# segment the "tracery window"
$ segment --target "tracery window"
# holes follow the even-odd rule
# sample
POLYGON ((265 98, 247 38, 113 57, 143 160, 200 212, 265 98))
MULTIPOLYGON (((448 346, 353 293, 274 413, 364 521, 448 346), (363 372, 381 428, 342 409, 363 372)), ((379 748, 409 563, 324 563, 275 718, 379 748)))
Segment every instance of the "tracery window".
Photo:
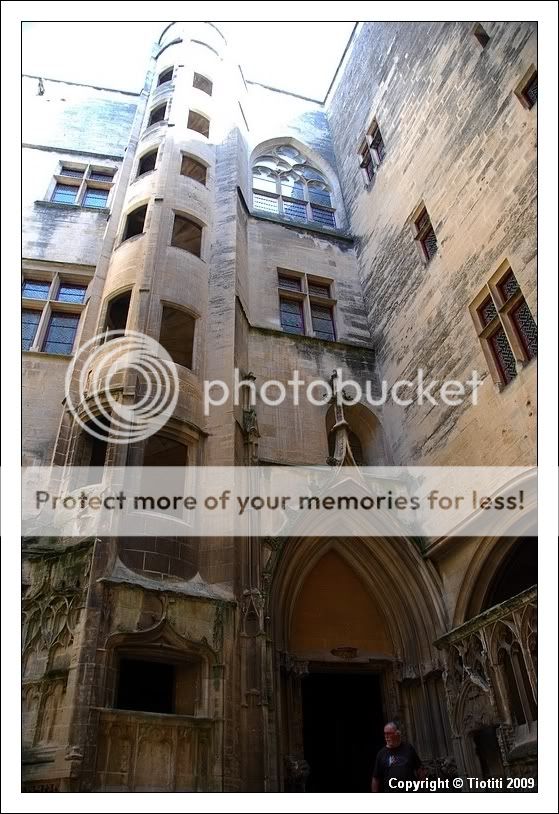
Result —
POLYGON ((287 145, 281 145, 258 157, 253 166, 253 209, 304 222, 314 222, 327 227, 336 228, 335 209, 333 205, 331 188, 323 174, 312 166, 306 158, 294 147, 287 145))

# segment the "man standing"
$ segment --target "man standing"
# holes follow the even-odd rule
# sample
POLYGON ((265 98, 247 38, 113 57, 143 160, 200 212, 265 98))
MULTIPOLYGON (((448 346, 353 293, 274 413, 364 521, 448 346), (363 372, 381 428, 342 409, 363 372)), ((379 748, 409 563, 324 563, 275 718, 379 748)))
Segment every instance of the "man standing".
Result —
POLYGON ((390 787, 396 785, 396 781, 404 780, 424 779, 424 771, 421 766, 421 762, 413 746, 402 741, 401 734, 398 725, 393 721, 389 721, 384 728, 384 735, 386 746, 379 751, 377 755, 373 772, 372 785, 372 792, 397 792, 402 790, 390 787), (395 781, 390 784, 392 777, 395 781))

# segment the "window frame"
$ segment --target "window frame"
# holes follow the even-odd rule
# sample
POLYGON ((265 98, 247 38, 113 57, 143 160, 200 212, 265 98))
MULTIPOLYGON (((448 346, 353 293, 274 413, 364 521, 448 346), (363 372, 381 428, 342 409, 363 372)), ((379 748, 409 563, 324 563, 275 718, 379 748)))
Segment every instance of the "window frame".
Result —
POLYGON ((386 157, 386 147, 376 116, 372 121, 360 146, 358 152, 360 160, 359 165, 365 180, 365 186, 368 187, 374 182, 380 168, 386 157), (382 146, 382 152, 380 152, 378 146, 374 145, 377 134, 382 146))
POLYGON ((427 265, 439 254, 439 242, 428 210, 424 202, 421 202, 416 208, 409 219, 413 225, 414 235, 414 239, 420 256, 425 266, 427 265), (432 234, 436 244, 436 250, 430 255, 427 245, 427 241, 432 234), (425 223, 421 224, 421 220, 426 219, 425 223))
POLYGON ((206 139, 210 139, 211 125, 211 121, 210 117, 206 114, 199 111, 193 108, 189 108, 187 118, 187 128, 190 132, 194 132, 206 139), (191 116, 198 116, 207 121, 207 133, 206 133, 191 126, 191 116))
POLYGON ((169 242, 170 247, 176 248, 202 260, 203 258, 205 235, 205 225, 197 218, 189 213, 173 210, 173 217, 171 225, 171 234, 169 242), (199 236, 200 244, 198 253, 193 252, 173 242, 175 231, 175 225, 178 219, 182 220, 196 227, 200 230, 199 236))
POLYGON ((197 157, 185 152, 181 152, 181 158, 179 170, 179 174, 183 177, 189 178, 199 184, 207 188, 208 184, 208 174, 209 166, 197 157), (182 171, 185 162, 189 160, 193 162, 205 170, 204 181, 202 181, 197 178, 182 171))
POLYGON ((192 87, 198 90, 210 97, 214 96, 213 95, 213 80, 201 73, 195 71, 193 72, 192 87), (201 86, 204 82, 209 84, 209 90, 201 86), (203 82, 196 84, 197 79, 199 80, 203 80, 203 82))
POLYGON ((137 180, 155 171, 157 167, 157 163, 159 156, 159 144, 156 148, 151 147, 144 152, 138 159, 134 180, 137 180), (143 160, 155 154, 154 169, 143 171, 145 172, 140 173, 140 168, 143 160))
POLYGON ((523 368, 537 357, 537 352, 531 353, 514 318, 514 313, 525 303, 537 328, 537 324, 512 267, 508 261, 504 261, 470 304, 469 308, 478 338, 481 344, 491 376, 498 390, 501 391, 517 378, 523 368), (508 379, 491 341, 500 330, 503 331, 515 361, 516 374, 508 379), (507 297, 502 290, 503 284, 512 273, 515 277, 518 287, 514 293, 507 297), (487 301, 492 301, 496 314, 486 323, 479 312, 487 301))
POLYGON ((94 211, 106 212, 110 211, 111 193, 115 184, 115 179, 119 168, 103 166, 96 164, 76 164, 72 162, 65 162, 61 161, 58 170, 54 175, 48 193, 48 201, 55 205, 79 207, 94 211), (107 198, 103 207, 92 206, 85 203, 87 196, 91 190, 101 190, 107 192, 107 198), (77 190, 73 202, 58 201, 54 199, 59 186, 71 187, 77 190), (64 169, 81 173, 80 176, 64 175, 64 169), (105 181, 91 177, 96 174, 107 176, 105 181))
POLYGON ((279 321, 282 332, 290 334, 317 338, 323 341, 338 341, 338 334, 336 323, 336 310, 337 302, 333 290, 336 282, 331 278, 327 278, 277 267, 277 283, 279 303, 279 321), (295 300, 301 303, 303 319, 303 333, 298 333, 285 330, 282 324, 281 315, 281 300, 295 300), (333 337, 328 339, 317 336, 314 326, 313 315, 313 306, 329 308, 333 337), (281 283, 288 280, 296 281, 300 285, 297 290, 281 283), (311 291, 311 286, 324 287, 326 294, 318 294, 311 291))
POLYGON ((28 267, 24 267, 22 271, 22 313, 26 311, 35 311, 40 314, 35 332, 29 348, 22 352, 31 352, 52 353, 43 349, 52 316, 58 314, 72 314, 79 316, 71 354, 53 354, 63 356, 71 356, 75 348, 81 325, 81 315, 87 306, 88 298, 88 287, 93 275, 85 275, 79 272, 52 270, 46 271, 28 267), (48 287, 47 298, 41 299, 24 296, 25 281, 34 282, 43 282, 48 287), (84 288, 84 295, 81 302, 58 300, 61 288, 65 286, 78 286, 84 288))
POLYGON ((537 95, 535 101, 531 100, 527 93, 528 90, 535 81, 537 83, 538 74, 537 69, 532 63, 514 90, 514 93, 523 107, 527 110, 532 110, 537 104, 537 95))

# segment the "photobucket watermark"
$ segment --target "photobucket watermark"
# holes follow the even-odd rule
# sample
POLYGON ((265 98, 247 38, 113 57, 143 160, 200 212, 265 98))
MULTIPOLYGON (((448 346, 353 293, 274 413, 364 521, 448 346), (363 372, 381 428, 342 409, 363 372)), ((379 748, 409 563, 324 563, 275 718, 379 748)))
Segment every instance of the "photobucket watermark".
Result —
POLYGON ((385 379, 378 383, 368 380, 361 383, 350 378, 346 379, 341 368, 337 368, 330 379, 313 379, 308 381, 301 377, 297 369, 293 370, 291 377, 286 383, 276 379, 269 379, 258 384, 252 375, 245 376, 235 367, 232 386, 222 380, 204 380, 204 414, 209 415, 212 407, 221 407, 232 400, 234 406, 255 406, 258 401, 272 407, 281 405, 287 402, 297 406, 304 400, 317 407, 331 402, 346 406, 366 403, 375 408, 392 402, 405 408, 413 404, 438 406, 442 404, 452 407, 461 405, 468 401, 475 406, 478 402, 478 389, 484 381, 475 369, 466 381, 427 379, 423 369, 419 368, 414 379, 400 379, 390 385, 385 379))

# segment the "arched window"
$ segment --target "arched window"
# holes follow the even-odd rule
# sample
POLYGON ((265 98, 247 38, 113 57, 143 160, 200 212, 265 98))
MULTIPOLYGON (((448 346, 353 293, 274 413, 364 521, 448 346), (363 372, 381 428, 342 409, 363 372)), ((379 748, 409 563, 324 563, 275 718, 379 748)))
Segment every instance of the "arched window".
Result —
POLYGON ((333 206, 331 189, 326 179, 295 147, 284 145, 273 148, 267 153, 258 157, 253 164, 252 176, 253 180, 253 209, 304 222, 313 222, 332 228, 336 227, 335 210, 333 206))

